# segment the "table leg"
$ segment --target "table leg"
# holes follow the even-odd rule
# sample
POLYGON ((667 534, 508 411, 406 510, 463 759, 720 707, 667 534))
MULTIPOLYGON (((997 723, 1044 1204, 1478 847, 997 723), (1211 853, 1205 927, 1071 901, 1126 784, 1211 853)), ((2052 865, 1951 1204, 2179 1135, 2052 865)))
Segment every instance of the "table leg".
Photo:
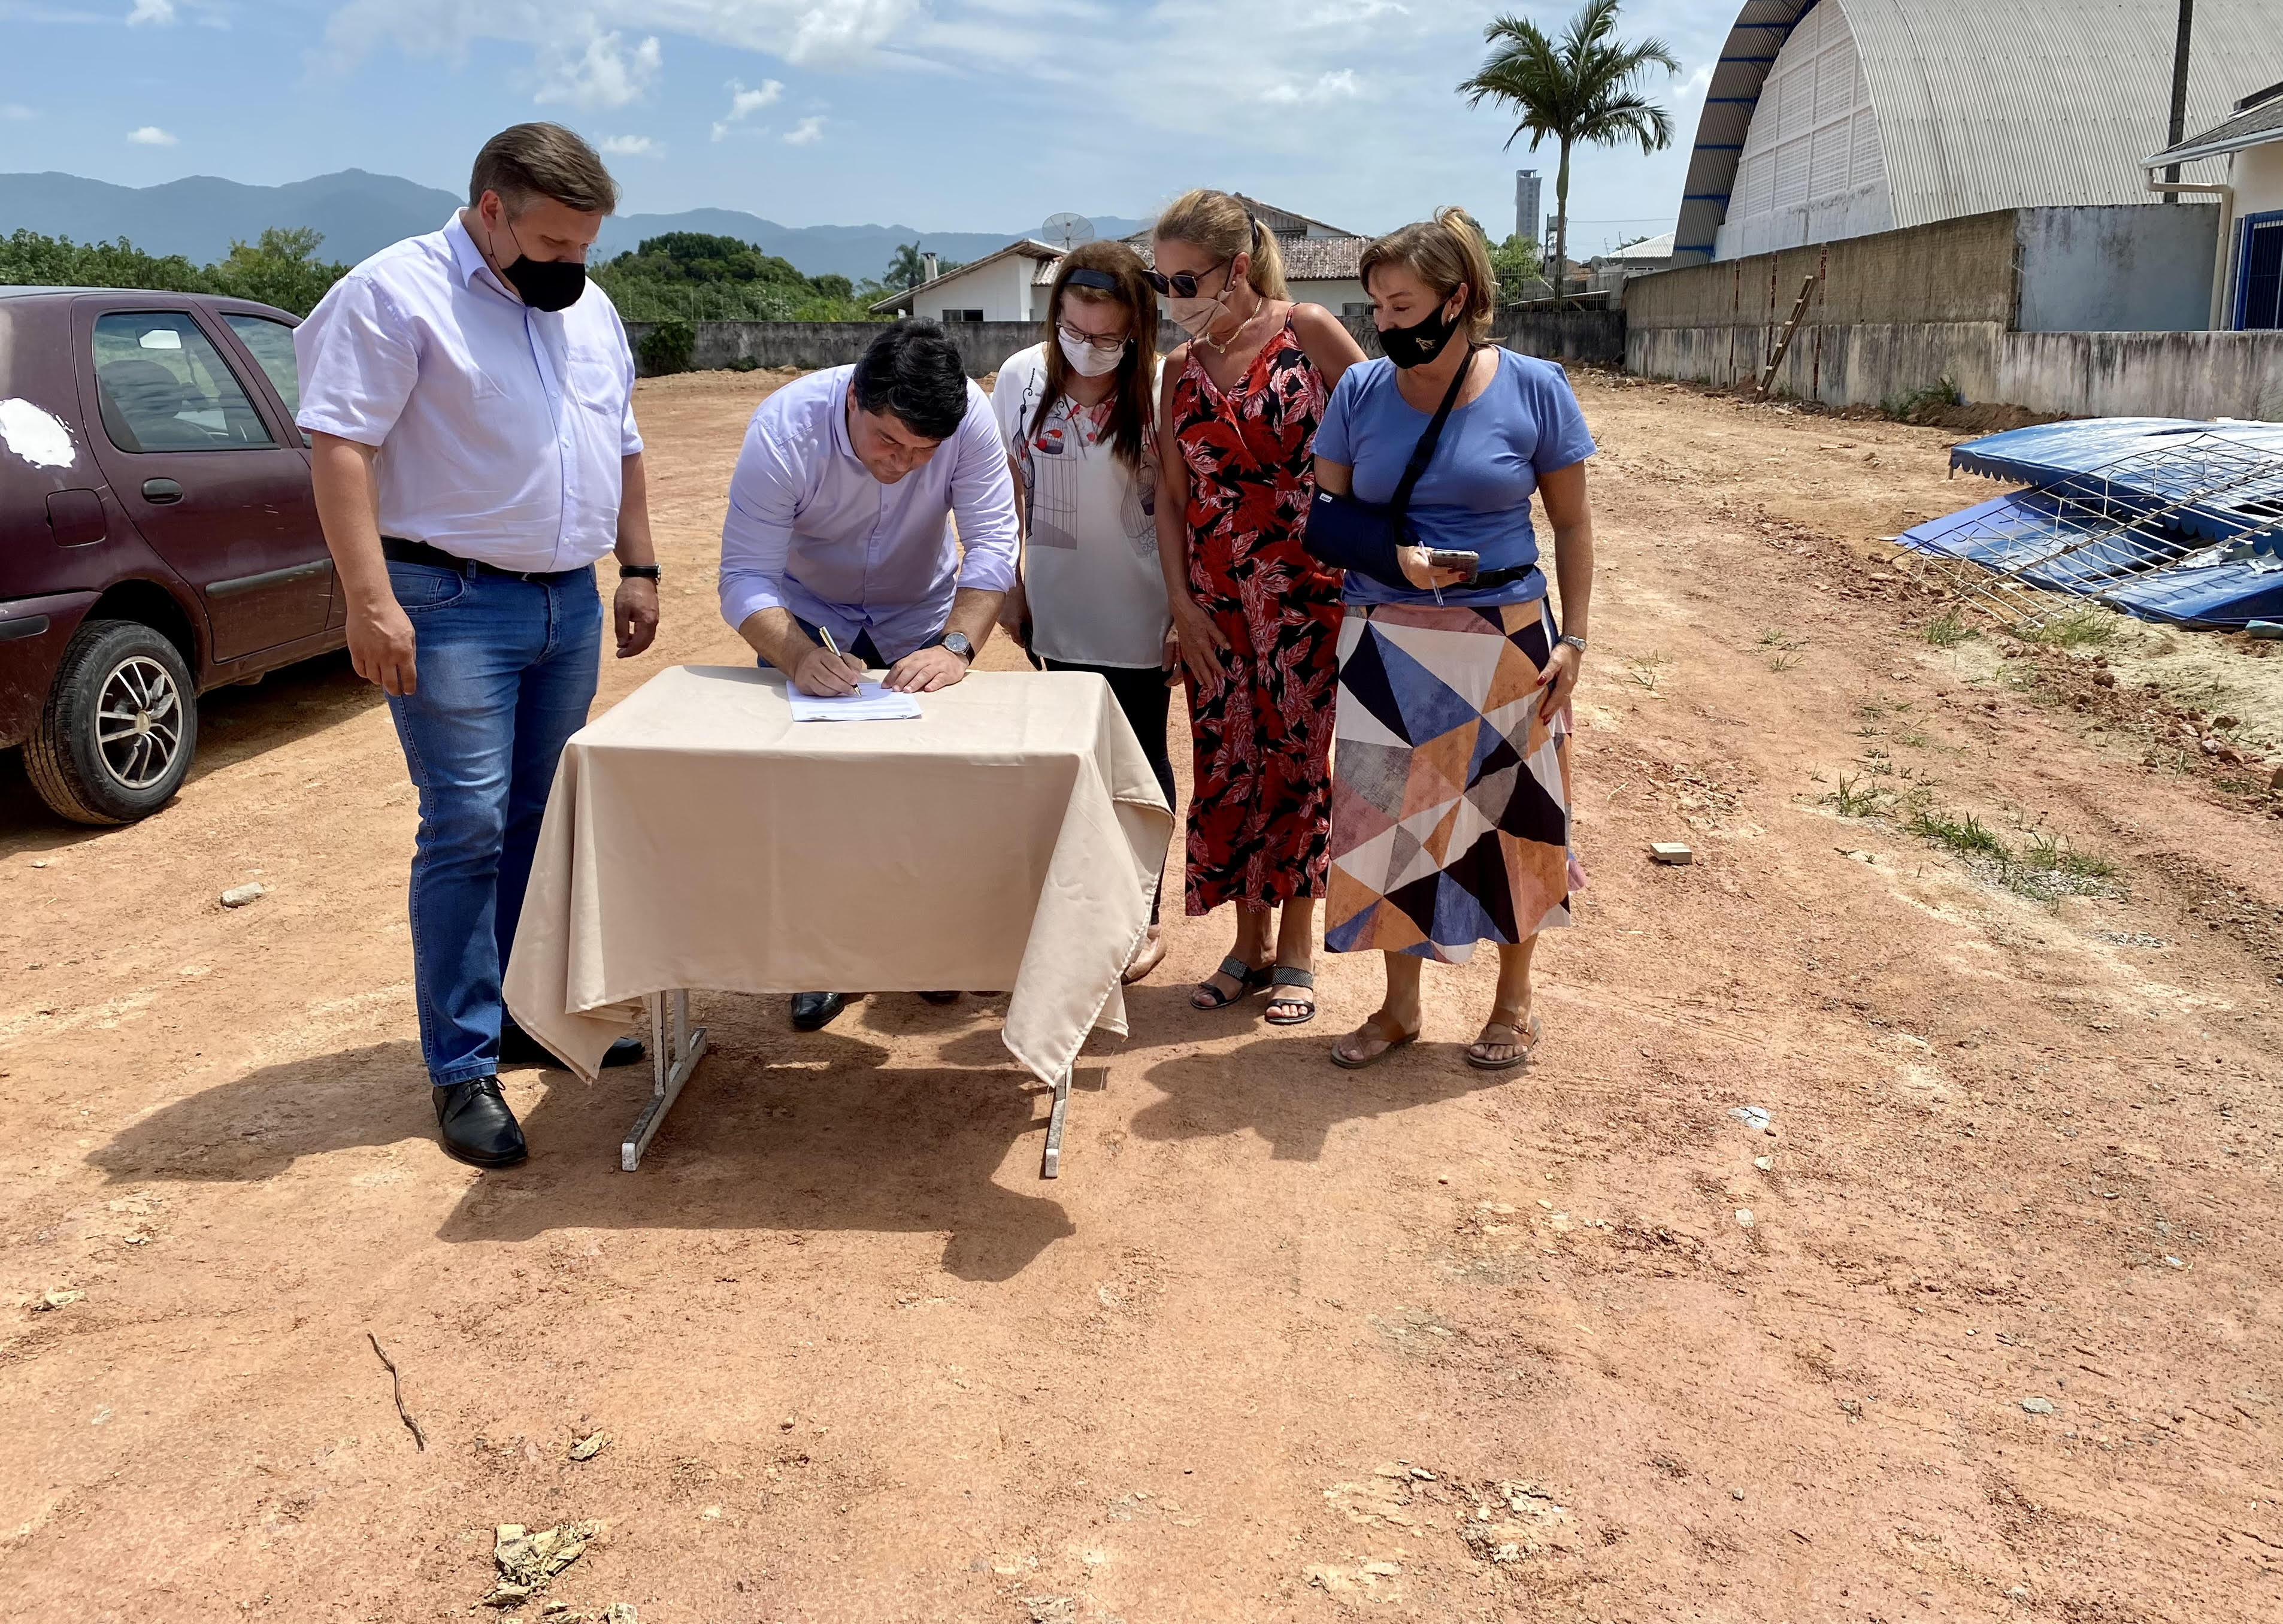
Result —
POLYGON ((653 1075, 653 1092, 621 1146, 621 1170, 635 1171, 707 1045, 707 1029, 690 1027, 687 990, 647 995, 653 1075))
POLYGON ((1056 1086, 1043 1155, 1041 1177, 1047 1179, 1058 1178, 1062 1139, 1071 1085, 1071 1072, 1066 1070, 1056 1086))

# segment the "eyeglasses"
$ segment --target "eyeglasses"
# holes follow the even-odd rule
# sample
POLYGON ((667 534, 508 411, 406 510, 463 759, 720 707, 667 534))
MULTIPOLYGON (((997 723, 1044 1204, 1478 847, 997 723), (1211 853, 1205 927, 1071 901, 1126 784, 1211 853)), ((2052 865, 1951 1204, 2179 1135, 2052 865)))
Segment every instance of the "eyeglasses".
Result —
MULTIPOLYGON (((1142 270, 1142 275, 1159 295, 1189 299, 1197 297, 1199 292, 1199 278, 1197 275, 1186 272, 1167 276, 1152 268, 1142 270)), ((1203 274, 1207 277, 1233 265, 1233 259, 1221 262, 1203 274)))
POLYGON ((1083 332, 1065 323, 1057 322, 1058 333, 1073 343, 1084 346, 1097 353, 1106 354, 1122 352, 1131 340, 1126 336, 1107 337, 1083 332))

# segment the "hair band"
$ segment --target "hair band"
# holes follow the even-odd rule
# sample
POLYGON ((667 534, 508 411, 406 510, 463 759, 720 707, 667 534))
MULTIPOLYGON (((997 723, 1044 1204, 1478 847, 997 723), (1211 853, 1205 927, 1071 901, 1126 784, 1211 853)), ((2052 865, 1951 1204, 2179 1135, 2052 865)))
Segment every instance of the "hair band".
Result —
POLYGON ((1118 279, 1109 273, 1091 268, 1080 267, 1068 271, 1065 280, 1066 285, 1073 284, 1118 293, 1123 291, 1118 279))

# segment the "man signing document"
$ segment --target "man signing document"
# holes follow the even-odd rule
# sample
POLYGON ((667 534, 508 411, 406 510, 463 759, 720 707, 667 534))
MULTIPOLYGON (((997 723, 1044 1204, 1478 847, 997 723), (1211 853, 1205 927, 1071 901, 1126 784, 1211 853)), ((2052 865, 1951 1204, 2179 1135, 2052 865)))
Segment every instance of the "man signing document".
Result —
MULTIPOLYGON (((1015 578, 1018 532, 1011 474, 985 396, 966 377, 960 354, 936 322, 905 319, 883 330, 856 365, 814 372, 772 393, 754 413, 732 478, 722 544, 719 595, 724 618, 758 654, 806 693, 824 697, 853 694, 869 665, 888 666, 884 686, 901 692, 926 693, 958 683, 993 631, 1001 601, 1015 578)), ((817 1030, 842 1011, 843 993, 796 993, 791 1017, 797 1030, 817 1030)), ((947 1002, 954 992, 922 995, 947 1002)))

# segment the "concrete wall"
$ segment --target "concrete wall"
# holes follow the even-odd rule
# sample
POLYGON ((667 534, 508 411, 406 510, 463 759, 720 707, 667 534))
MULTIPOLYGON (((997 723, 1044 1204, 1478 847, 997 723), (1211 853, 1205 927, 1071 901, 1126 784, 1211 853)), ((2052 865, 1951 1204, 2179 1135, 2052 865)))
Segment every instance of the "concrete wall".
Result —
POLYGON ((2116 206, 2019 210, 2015 235, 2019 276, 2013 324, 2016 331, 2043 333, 2186 331, 2207 329, 2220 209, 2199 198, 2176 206, 2116 206))
MULTIPOLYGON (((1520 354, 1574 364, 1622 367, 1626 360, 1625 318, 1622 311, 1593 310, 1530 310, 1508 308, 1495 313, 1491 341, 1520 354)), ((1369 358, 1383 354, 1372 318, 1366 315, 1349 318, 1344 322, 1369 358)))
MULTIPOLYGON (((1804 328, 1773 383, 1777 392, 1835 406, 1882 405, 1949 377, 1968 402, 1997 402, 2067 416, 2232 416, 2283 422, 2283 333, 2173 332, 2015 333, 1995 322, 1865 323, 1804 328)), ((1765 361, 1765 335, 1752 329, 1708 328, 1632 328, 1626 335, 1626 369, 1640 375, 1726 385, 1752 380, 1765 361)))
POLYGON ((1623 294, 1630 328, 1780 327, 1809 275, 1822 276, 1805 320, 1821 325, 1993 322, 2021 331, 2153 331, 2200 330, 2206 326, 2219 212, 2209 206, 2151 204, 2002 211, 1628 279, 1623 294))
POLYGON ((1807 319, 1822 323, 2011 322, 2014 306, 2014 214, 2001 212, 1628 278, 1623 294, 1628 332, 1644 329, 1780 326, 1788 316, 1804 278, 1820 272, 1823 278, 1807 319))
MULTIPOLYGON (((702 322, 695 324, 694 369, 720 369, 747 360, 759 367, 814 369, 853 364, 884 326, 877 322, 826 323, 745 322, 702 322)), ((1571 363, 1622 366, 1625 356, 1625 318, 1621 311, 1577 310, 1564 312, 1509 309, 1500 312, 1493 322, 1493 340, 1522 353, 1571 363)), ((983 377, 996 371, 1007 357, 1040 342, 1044 333, 1040 322, 947 323, 946 331, 961 351, 970 376, 983 377)), ((1374 325, 1367 315, 1344 322, 1368 355, 1381 354, 1374 325)), ((1161 323, 1157 340, 1161 355, 1185 340, 1186 335, 1170 323, 1161 323)), ((627 322, 628 335, 637 349, 652 323, 627 322)))

